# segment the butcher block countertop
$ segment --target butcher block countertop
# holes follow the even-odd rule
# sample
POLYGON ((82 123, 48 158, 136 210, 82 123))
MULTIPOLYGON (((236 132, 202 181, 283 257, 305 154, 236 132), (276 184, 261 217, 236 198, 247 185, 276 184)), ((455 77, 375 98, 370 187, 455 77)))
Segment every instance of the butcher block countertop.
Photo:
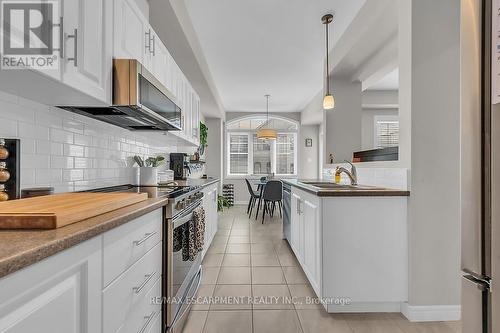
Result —
POLYGON ((168 198, 159 198, 157 199, 147 199, 141 202, 71 224, 65 226, 61 228, 49 230, 0 230, 0 278, 33 264, 41 260, 85 241, 116 227, 124 224, 136 218, 159 208, 167 204, 168 198))

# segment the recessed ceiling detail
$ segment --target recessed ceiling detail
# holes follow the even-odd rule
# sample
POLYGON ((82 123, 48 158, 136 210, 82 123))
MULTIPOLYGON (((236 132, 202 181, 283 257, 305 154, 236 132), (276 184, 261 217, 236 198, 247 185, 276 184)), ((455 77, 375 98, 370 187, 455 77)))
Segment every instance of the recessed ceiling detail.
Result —
POLYGON ((262 95, 268 92, 273 95, 273 111, 289 112, 302 110, 323 87, 324 69, 324 27, 318 23, 318 17, 330 12, 335 12, 335 25, 331 32, 331 49, 366 0, 272 0, 216 0, 212 1, 200 0, 186 0, 186 6, 203 53, 226 111, 266 112, 262 105, 262 95))

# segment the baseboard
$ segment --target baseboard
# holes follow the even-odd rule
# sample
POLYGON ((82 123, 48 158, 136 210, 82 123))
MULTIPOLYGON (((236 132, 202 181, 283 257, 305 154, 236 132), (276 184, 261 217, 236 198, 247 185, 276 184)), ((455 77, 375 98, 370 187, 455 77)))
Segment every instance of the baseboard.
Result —
POLYGON ((420 306, 412 306, 405 302, 401 306, 401 312, 409 321, 414 322, 442 321, 456 321, 460 320, 461 316, 461 305, 442 305, 420 306))
POLYGON ((342 305, 328 304, 328 309, 326 310, 330 313, 383 313, 399 313, 401 310, 401 302, 354 302, 347 305, 342 305))

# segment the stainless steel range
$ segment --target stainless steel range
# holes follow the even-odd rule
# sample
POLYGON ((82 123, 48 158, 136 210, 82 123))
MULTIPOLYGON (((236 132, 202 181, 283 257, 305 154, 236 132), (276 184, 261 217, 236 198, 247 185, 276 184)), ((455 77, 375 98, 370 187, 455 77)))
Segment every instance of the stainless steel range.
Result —
POLYGON ((162 311, 163 324, 162 332, 176 333, 181 331, 191 305, 189 301, 198 291, 202 275, 201 252, 192 260, 183 259, 182 250, 174 248, 175 236, 181 234, 175 230, 181 228, 193 218, 193 211, 202 204, 203 194, 199 186, 181 186, 173 185, 169 186, 145 187, 127 185, 91 190, 93 192, 127 192, 148 193, 149 198, 165 198, 169 199, 164 211, 165 221, 163 225, 163 271, 162 292, 164 299, 162 311))

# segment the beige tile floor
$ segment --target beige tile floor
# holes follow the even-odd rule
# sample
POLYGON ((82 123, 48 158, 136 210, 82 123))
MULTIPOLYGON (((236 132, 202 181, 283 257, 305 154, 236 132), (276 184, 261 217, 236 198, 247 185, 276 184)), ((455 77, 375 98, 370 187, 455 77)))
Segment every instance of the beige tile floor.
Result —
POLYGON ((198 295, 200 302, 194 305, 182 333, 285 333, 323 333, 461 333, 460 322, 410 323, 401 314, 328 314, 321 305, 305 303, 306 297, 313 297, 314 293, 287 243, 282 240, 282 225, 278 214, 273 219, 267 218, 264 225, 254 219, 248 219, 243 206, 235 206, 219 215, 219 229, 204 260, 204 274, 198 295), (234 295, 239 301, 237 305, 228 302, 208 302, 209 296, 214 300, 223 298, 234 295), (276 296, 278 301, 268 302, 259 302, 255 301, 259 296, 276 296), (283 297, 293 297, 297 301, 293 304, 283 301, 283 297), (249 296, 254 298, 253 303, 249 301, 249 296))

